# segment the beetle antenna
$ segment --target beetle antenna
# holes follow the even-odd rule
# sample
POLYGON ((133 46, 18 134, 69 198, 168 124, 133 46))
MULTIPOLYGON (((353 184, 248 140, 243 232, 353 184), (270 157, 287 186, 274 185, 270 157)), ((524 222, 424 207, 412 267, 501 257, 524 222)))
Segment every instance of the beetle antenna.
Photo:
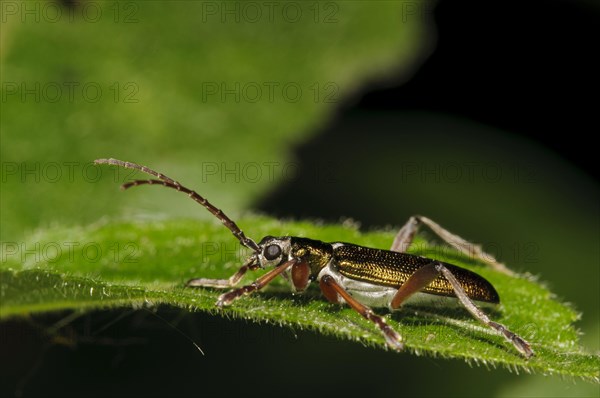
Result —
POLYGON ((232 233, 240 242, 244 246, 256 252, 261 250, 255 241, 245 235, 235 222, 227 216, 224 212, 213 205, 206 199, 194 191, 182 185, 178 182, 161 173, 155 171, 139 164, 123 161, 111 158, 109 159, 95 159, 94 164, 105 164, 118 166, 129 169, 136 169, 159 179, 136 180, 125 183, 120 187, 124 190, 133 187, 143 185, 159 185, 177 190, 185 193, 192 199, 200 204, 221 221, 232 233))

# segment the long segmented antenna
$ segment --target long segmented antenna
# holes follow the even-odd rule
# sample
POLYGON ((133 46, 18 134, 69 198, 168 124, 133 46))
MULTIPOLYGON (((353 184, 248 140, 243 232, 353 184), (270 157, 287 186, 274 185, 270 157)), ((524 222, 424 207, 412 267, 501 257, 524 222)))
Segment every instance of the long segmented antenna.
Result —
POLYGON ((106 164, 118 166, 129 169, 135 169, 158 178, 159 179, 135 180, 122 184, 120 188, 125 189, 141 185, 161 185, 187 194, 192 199, 203 206, 212 214, 220 220, 233 234, 240 242, 244 246, 256 252, 261 250, 255 241, 245 235, 235 222, 207 200, 196 192, 182 185, 178 182, 161 173, 155 171, 139 164, 123 161, 111 158, 109 159, 95 159, 94 164, 106 164))

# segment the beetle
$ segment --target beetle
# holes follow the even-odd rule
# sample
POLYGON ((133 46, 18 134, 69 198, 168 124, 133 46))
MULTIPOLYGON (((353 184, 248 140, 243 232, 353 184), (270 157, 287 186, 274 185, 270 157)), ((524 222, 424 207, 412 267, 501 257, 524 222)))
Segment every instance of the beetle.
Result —
POLYGON ((163 174, 138 164, 111 158, 94 160, 96 164, 105 164, 138 170, 156 178, 130 181, 121 185, 122 190, 141 185, 158 185, 170 188, 184 193, 204 207, 224 224, 240 242, 253 252, 238 271, 228 279, 195 278, 187 282, 188 287, 228 288, 232 290, 220 295, 216 303, 217 307, 228 306, 241 297, 261 289, 278 276, 287 276, 295 293, 303 293, 311 282, 317 282, 322 293, 328 301, 341 304, 346 303, 363 317, 376 325, 382 333, 388 346, 396 351, 404 348, 402 337, 386 323, 385 319, 373 311, 370 307, 386 307, 391 311, 399 309, 403 303, 430 298, 443 298, 456 300, 465 307, 472 316, 501 335, 517 349, 526 359, 534 355, 530 344, 505 326, 490 319, 474 302, 494 305, 500 302, 499 296, 492 284, 478 274, 455 265, 421 256, 406 253, 420 226, 426 226, 442 239, 463 253, 471 254, 505 273, 509 271, 479 247, 446 230, 427 217, 414 216, 398 231, 390 250, 376 249, 343 242, 333 242, 329 243, 303 237, 285 236, 281 237, 267 236, 257 243, 243 232, 232 219, 199 194, 163 174), (250 284, 235 289, 247 271, 271 269, 250 284))

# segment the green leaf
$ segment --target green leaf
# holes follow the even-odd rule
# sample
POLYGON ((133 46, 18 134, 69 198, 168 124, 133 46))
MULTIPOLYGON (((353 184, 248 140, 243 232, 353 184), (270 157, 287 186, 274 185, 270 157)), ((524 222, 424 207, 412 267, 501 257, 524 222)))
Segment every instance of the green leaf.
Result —
MULTIPOLYGON (((190 220, 169 221, 105 221, 83 228, 55 228, 38 231, 24 243, 3 242, 0 293, 2 319, 55 310, 70 309, 81 311, 94 308, 175 306, 190 310, 309 330, 359 342, 365 345, 386 349, 383 337, 376 328, 349 308, 330 304, 320 297, 316 288, 301 296, 291 296, 284 280, 278 280, 259 293, 238 300, 230 307, 218 311, 213 305, 221 291, 210 289, 190 289, 183 286, 192 277, 225 278, 234 273, 248 254, 219 222, 190 220)), ((503 306, 490 312, 490 316, 531 342, 536 355, 527 361, 501 338, 474 320, 464 309, 420 306, 406 306, 402 310, 386 316, 390 324, 403 335, 408 351, 421 355, 460 358, 494 367, 501 366, 518 371, 571 376, 598 382, 600 357, 585 352, 579 344, 577 330, 572 326, 579 316, 572 308, 558 301, 549 290, 528 276, 514 277, 497 272, 450 249, 430 245, 420 239, 415 242, 414 252, 474 270, 493 283, 500 295, 503 306)), ((326 241, 345 241, 372 247, 388 248, 393 238, 393 231, 360 232, 350 222, 343 225, 320 225, 314 222, 282 222, 265 217, 248 216, 239 220, 239 225, 255 239, 269 234, 305 236, 326 241)), ((257 274, 244 278, 249 282, 257 274)))
MULTIPOLYGON (((9 14, 3 22, 0 56, 3 90, 0 134, 5 145, 1 146, 3 195, 0 202, 2 217, 1 240, 23 237, 23 231, 54 221, 72 225, 93 223, 98 214, 116 215, 124 208, 137 208, 141 202, 133 196, 118 196, 101 184, 109 179, 122 181, 127 174, 91 167, 92 159, 116 157, 146 164, 174 175, 181 181, 202 183, 202 193, 229 210, 242 210, 278 182, 294 179, 299 168, 291 156, 293 145, 318 132, 336 108, 368 81, 383 79, 381 74, 410 72, 421 59, 428 38, 423 20, 415 16, 407 18, 402 2, 379 2, 376 7, 365 2, 297 2, 272 4, 277 14, 270 16, 267 3, 179 1, 100 2, 74 5, 72 11, 56 4, 31 6, 63 13, 56 20, 9 14), (84 192, 96 200, 83 200, 73 192, 84 192), (257 7, 263 16, 255 21, 252 14, 257 7), (100 10, 101 17, 89 14, 100 10)), ((165 210, 165 195, 158 193, 151 203, 143 204, 151 212, 165 210)), ((192 203, 168 210, 175 216, 189 215, 192 203)))

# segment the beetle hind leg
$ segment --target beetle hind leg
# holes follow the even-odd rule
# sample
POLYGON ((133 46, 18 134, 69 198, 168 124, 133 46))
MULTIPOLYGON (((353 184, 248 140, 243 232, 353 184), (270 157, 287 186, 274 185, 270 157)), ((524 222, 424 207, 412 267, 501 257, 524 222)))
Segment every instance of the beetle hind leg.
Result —
POLYGON ((516 334, 512 332, 505 326, 496 322, 490 320, 488 316, 472 302, 458 281, 454 276, 450 270, 440 263, 437 263, 436 268, 441 273, 452 286, 459 300, 466 309, 477 319, 482 323, 495 330, 500 334, 518 350, 523 355, 528 359, 534 354, 528 342, 516 334))
POLYGON ((451 285, 459 301, 471 314, 475 318, 485 325, 491 328, 500 334, 518 350, 523 355, 528 359, 534 354, 529 343, 503 325, 493 321, 480 309, 473 302, 468 296, 460 283, 448 268, 441 263, 433 260, 432 262, 420 268, 411 275, 406 282, 404 282, 392 300, 390 306, 392 309, 396 309, 411 296, 426 287, 441 274, 451 285))
POLYGON ((409 218, 409 219, 396 235, 390 250, 403 253, 407 251, 411 244, 420 226, 425 225, 441 239, 448 244, 463 254, 483 261, 491 267, 496 270, 512 276, 514 272, 507 268, 504 264, 497 261, 494 256, 483 251, 480 245, 472 243, 455 234, 447 230, 432 220, 423 216, 416 215, 409 218))

